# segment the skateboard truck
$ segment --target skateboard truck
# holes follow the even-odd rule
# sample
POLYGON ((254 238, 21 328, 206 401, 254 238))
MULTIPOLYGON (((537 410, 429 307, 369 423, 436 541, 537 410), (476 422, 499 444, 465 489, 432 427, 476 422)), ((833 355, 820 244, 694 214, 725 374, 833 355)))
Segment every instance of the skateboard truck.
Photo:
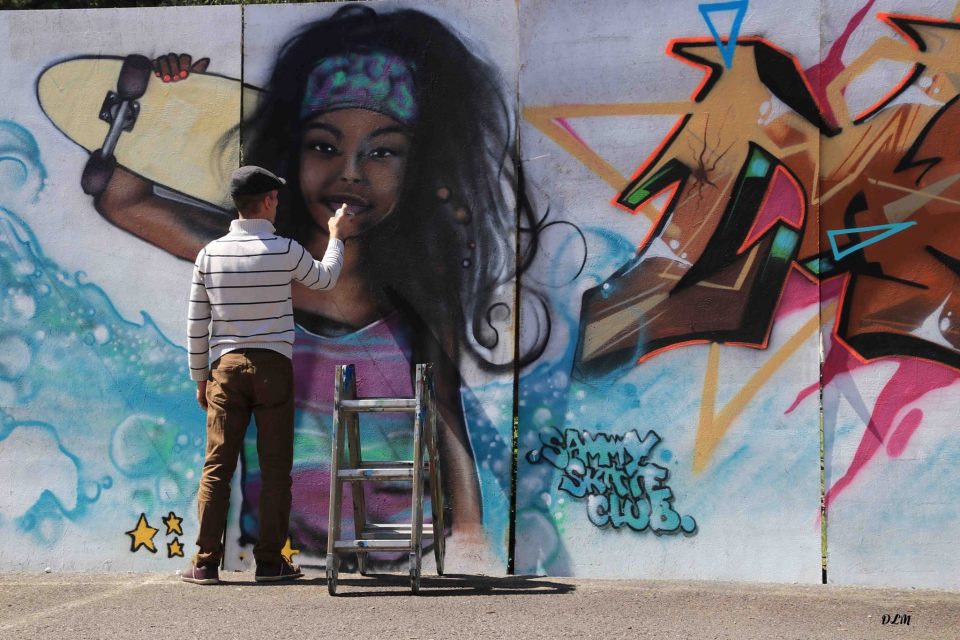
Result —
POLYGON ((140 108, 139 100, 146 91, 152 69, 152 62, 144 56, 135 54, 125 57, 119 73, 116 92, 108 91, 98 116, 110 125, 101 148, 93 152, 85 165, 81 178, 81 186, 85 194, 96 196, 103 192, 111 179, 117 163, 116 158, 113 154, 122 132, 132 130, 139 114, 140 108))
POLYGON ((120 131, 132 131, 140 110, 140 101, 125 101, 115 91, 108 91, 100 111, 99 118, 111 125, 107 138, 104 143, 103 148, 111 147, 111 155, 120 131), (118 131, 111 139, 114 130, 118 131))

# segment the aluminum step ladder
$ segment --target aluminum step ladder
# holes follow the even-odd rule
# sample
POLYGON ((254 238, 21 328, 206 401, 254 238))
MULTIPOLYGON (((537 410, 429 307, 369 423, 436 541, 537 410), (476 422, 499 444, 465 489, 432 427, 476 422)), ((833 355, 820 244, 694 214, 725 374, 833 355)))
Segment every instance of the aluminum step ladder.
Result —
POLYGON ((366 576, 369 552, 404 551, 409 553, 410 584, 413 593, 419 593, 424 537, 432 539, 438 575, 442 575, 445 549, 444 532, 444 508, 436 422, 436 402, 430 364, 417 364, 415 375, 415 398, 357 398, 355 365, 340 365, 336 367, 332 439, 330 499, 326 568, 329 595, 335 595, 341 554, 357 553, 359 573, 366 576), (358 415, 367 412, 409 412, 413 414, 413 459, 400 461, 362 461, 358 415), (363 482, 410 480, 412 491, 411 522, 407 524, 368 523, 364 501, 363 482), (347 482, 352 484, 354 539, 341 539, 342 486, 347 482), (423 524, 425 474, 429 475, 431 498, 432 524, 423 524))

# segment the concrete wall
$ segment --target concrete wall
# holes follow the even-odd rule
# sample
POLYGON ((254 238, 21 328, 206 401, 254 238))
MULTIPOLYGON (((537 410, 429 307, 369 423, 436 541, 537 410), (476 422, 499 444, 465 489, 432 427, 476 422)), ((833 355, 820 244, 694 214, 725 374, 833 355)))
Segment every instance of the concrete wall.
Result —
POLYGON ((958 204, 952 190, 956 153, 948 144, 953 99, 950 44, 957 34, 953 2, 775 3, 571 3, 521 3, 523 150, 527 171, 559 217, 578 225, 578 234, 562 227, 547 231, 553 249, 540 267, 558 324, 554 346, 522 379, 517 527, 517 570, 575 574, 820 581, 820 397, 822 391, 828 573, 830 582, 956 587, 955 555, 946 547, 958 525, 952 487, 958 451, 954 416, 957 360, 951 302, 956 280, 947 212, 958 204), (722 38, 733 29, 739 37, 736 47, 722 38))
MULTIPOLYGON (((296 296, 301 381, 290 551, 302 562, 321 561, 325 539, 331 364, 354 361, 365 368, 370 387, 404 393, 410 361, 441 361, 452 470, 445 483, 452 506, 449 571, 505 572, 515 525, 514 571, 560 575, 820 582, 825 548, 829 582, 957 588, 959 571, 947 541, 958 535, 957 334, 953 321, 957 248, 950 215, 959 202, 954 137, 956 2, 934 0, 780 3, 490 0, 482 2, 369 3, 383 14, 411 6, 441 20, 445 37, 427 37, 427 22, 414 22, 431 75, 415 157, 394 220, 346 245, 361 256, 360 299, 387 300, 363 323, 330 324, 296 296), (519 432, 517 461, 511 455, 515 399, 519 432), (511 520, 511 467, 517 465, 515 518, 511 520)), ((195 494, 203 448, 203 419, 187 379, 183 329, 190 255, 201 238, 224 225, 223 174, 244 159, 272 163, 293 179, 292 199, 311 194, 295 163, 300 138, 258 146, 258 107, 287 96, 271 79, 286 42, 339 7, 322 5, 0 13, 0 185, 0 276, 5 294, 0 315, 0 566, 10 569, 173 569, 193 552, 195 494), (135 53, 154 59, 169 52, 190 54, 190 75, 172 84, 152 76, 135 131, 121 135, 118 168, 101 196, 84 195, 80 175, 107 128, 94 113, 115 79, 111 59, 135 53)), ((259 480, 252 429, 235 484, 227 542, 227 566, 250 564, 259 480)), ((392 455, 407 443, 401 426, 387 419, 367 430, 371 455, 392 455)), ((383 519, 404 517, 401 496, 389 491, 369 496, 383 519)))

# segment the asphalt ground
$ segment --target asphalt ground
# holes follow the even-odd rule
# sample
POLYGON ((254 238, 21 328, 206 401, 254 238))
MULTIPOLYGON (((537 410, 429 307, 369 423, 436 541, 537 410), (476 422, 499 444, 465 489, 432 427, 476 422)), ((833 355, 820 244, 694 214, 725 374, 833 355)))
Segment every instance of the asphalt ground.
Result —
POLYGON ((733 639, 960 639, 960 591, 903 590, 812 585, 769 585, 711 582, 615 581, 541 577, 423 576, 420 595, 410 595, 408 576, 340 574, 337 597, 329 596, 323 570, 305 569, 306 577, 290 583, 256 584, 252 572, 224 572, 221 585, 204 586, 182 583, 175 574, 8 573, 0 575, 0 638, 130 639, 255 638, 445 639, 450 638, 580 638, 733 639))

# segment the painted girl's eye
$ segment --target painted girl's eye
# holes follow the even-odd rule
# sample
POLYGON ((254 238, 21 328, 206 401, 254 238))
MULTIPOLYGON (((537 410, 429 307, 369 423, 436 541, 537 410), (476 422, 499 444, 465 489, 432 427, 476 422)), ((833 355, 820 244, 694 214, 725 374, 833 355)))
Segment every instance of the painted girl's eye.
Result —
POLYGON ((324 141, 307 141, 305 145, 306 149, 316 151, 325 155, 334 155, 338 154, 338 149, 333 145, 324 141))
POLYGON ((378 147, 370 152, 370 157, 374 158, 383 159, 393 157, 399 157, 403 155, 400 149, 386 147, 378 147))

